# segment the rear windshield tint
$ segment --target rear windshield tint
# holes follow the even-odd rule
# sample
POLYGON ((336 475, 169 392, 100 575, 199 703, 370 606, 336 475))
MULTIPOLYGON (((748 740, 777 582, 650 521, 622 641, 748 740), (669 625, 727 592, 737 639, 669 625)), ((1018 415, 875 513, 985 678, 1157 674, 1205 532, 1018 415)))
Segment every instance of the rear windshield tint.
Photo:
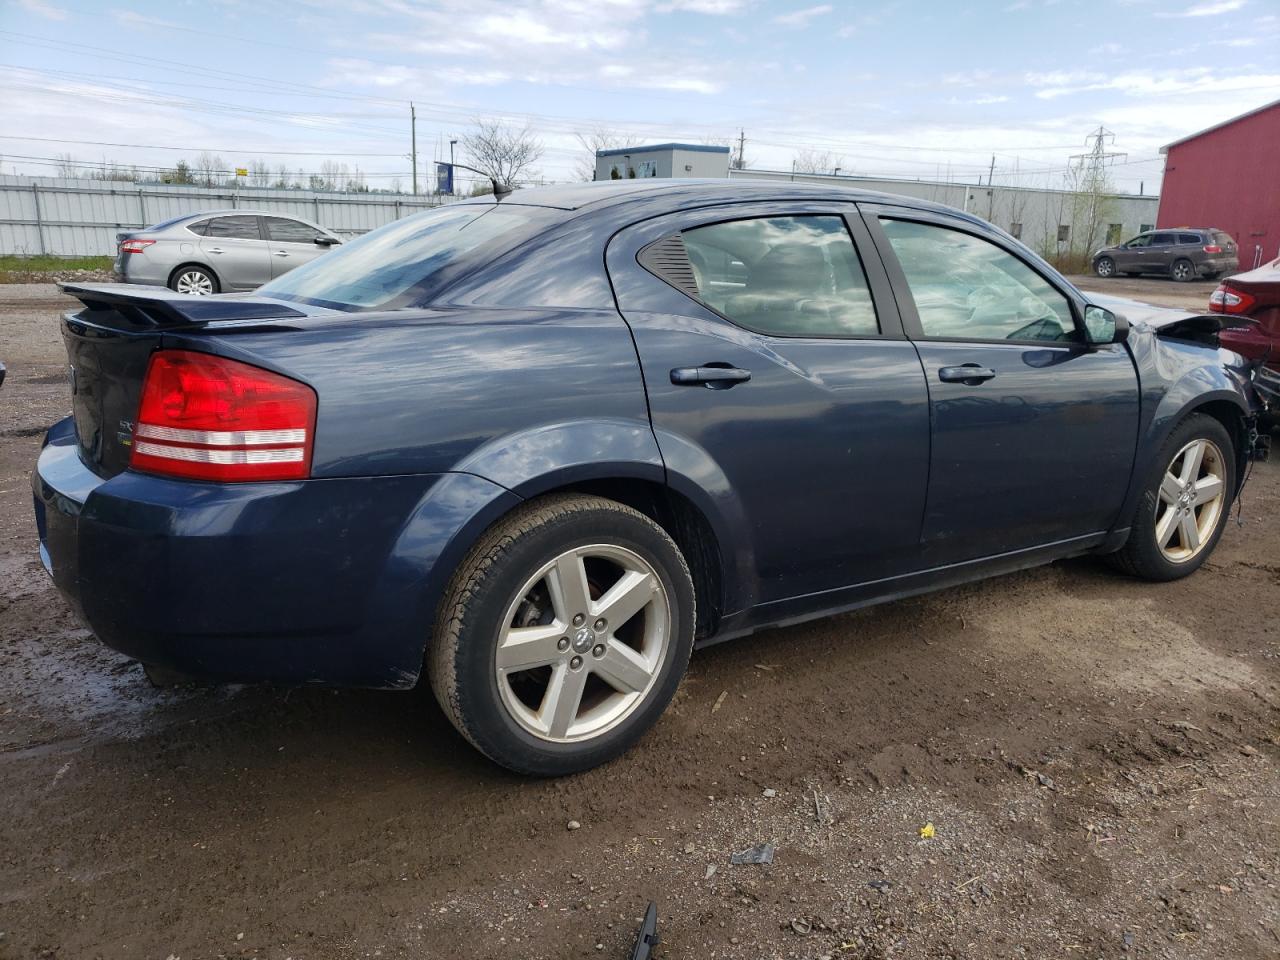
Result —
POLYGON ((467 267, 485 263, 548 223, 552 211, 531 207, 467 204, 438 208, 394 222, 362 236, 275 279, 259 289, 264 296, 350 310, 408 307, 423 302, 429 292, 458 276, 467 267))

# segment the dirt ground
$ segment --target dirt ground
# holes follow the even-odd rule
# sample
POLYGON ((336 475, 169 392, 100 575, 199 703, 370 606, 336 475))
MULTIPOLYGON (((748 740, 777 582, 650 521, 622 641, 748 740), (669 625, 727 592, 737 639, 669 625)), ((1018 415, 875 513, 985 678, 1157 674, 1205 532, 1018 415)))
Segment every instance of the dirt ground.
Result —
MULTIPOLYGON (((10 367, 0 406, 0 958, 100 958, 625 958, 647 901, 657 901, 663 958, 1203 958, 1243 960, 1280 957, 1280 637, 1273 614, 1280 608, 1280 463, 1260 464, 1214 557, 1192 579, 1159 587, 1122 578, 1094 561, 1073 561, 726 644, 696 655, 673 708, 635 751, 605 768, 552 783, 513 778, 480 759, 449 727, 426 690, 409 693, 241 688, 151 689, 139 666, 101 647, 70 615, 37 563, 28 476, 43 429, 68 407, 52 288, 0 286, 0 356, 10 367), (777 847, 772 865, 730 865, 729 855, 763 841, 777 847)), ((1148 280, 1150 299, 1185 288, 1148 280)))

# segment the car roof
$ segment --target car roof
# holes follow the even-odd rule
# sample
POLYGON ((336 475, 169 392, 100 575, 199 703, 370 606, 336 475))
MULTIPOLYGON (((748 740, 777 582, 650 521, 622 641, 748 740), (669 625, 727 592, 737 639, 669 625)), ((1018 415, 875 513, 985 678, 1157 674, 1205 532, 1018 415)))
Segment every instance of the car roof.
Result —
POLYGON ((520 189, 497 200, 491 195, 469 199, 462 203, 501 204, 544 207, 570 211, 605 209, 642 199, 654 201, 665 195, 671 198, 671 209, 677 210, 684 206, 749 201, 808 199, 877 202, 928 210, 944 211, 977 222, 981 221, 955 208, 916 198, 856 188, 837 184, 743 179, 668 179, 651 178, 643 180, 605 181, 520 189))

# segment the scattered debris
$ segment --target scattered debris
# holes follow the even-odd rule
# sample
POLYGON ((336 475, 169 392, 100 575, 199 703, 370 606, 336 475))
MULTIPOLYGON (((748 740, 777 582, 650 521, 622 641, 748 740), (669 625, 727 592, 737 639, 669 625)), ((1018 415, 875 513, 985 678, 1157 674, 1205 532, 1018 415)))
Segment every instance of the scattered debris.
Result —
POLYGON ((718 711, 728 695, 728 691, 726 690, 721 692, 715 701, 711 710, 712 715, 718 711))
POLYGON ((1126 951, 1131 949, 1134 945, 1135 941, 1135 934, 1129 930, 1123 933, 1122 939, 1124 948, 1126 951))
POLYGON ((1246 745, 1241 746, 1240 751, 1243 755, 1252 757, 1258 755, 1258 750, 1251 745, 1246 745))
POLYGON ((765 788, 763 791, 763 797, 768 798, 773 798, 777 796, 777 791, 772 788, 765 788))
POLYGON ((802 919, 791 919, 790 924, 791 930, 802 936, 808 935, 812 930, 812 924, 809 920, 802 919))
POLYGON ((717 864, 708 864, 705 872, 704 879, 710 879, 714 877, 717 871, 717 864))
POLYGON ((868 882, 867 886, 872 889, 876 890, 878 893, 885 894, 889 892, 893 885, 890 881, 882 879, 876 879, 868 882))
POLYGON ((957 892, 969 886, 978 880, 980 876, 976 875, 968 880, 954 887, 957 892))
POLYGON ((1056 789, 1055 784, 1052 778, 1037 772, 1035 776, 1038 784, 1041 786, 1051 790, 1056 789))
POLYGON ((935 827, 932 822, 928 822, 919 828, 919 836, 923 839, 931 839, 935 837, 936 833, 935 827))
POLYGON ((767 842, 761 843, 742 851, 731 854, 730 861, 733 865, 755 864, 771 864, 774 858, 775 848, 773 844, 767 842))
POLYGON ((683 852, 686 854, 692 854, 696 851, 696 847, 693 842, 689 842, 684 845, 683 852))
POLYGON ((565 828, 570 831, 574 831, 580 829, 582 825, 579 821, 575 820, 569 820, 565 828))

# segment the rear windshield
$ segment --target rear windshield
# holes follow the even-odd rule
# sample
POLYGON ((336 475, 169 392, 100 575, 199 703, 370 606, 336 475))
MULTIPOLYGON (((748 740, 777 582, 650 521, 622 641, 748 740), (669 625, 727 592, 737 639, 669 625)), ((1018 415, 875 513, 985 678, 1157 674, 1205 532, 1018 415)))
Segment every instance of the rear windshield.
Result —
POLYGON ((260 294, 280 299, 351 310, 412 306, 424 302, 429 293, 479 263, 487 262, 545 224, 552 211, 531 207, 467 204, 438 208, 397 221, 370 232, 275 279, 260 288, 260 294))

